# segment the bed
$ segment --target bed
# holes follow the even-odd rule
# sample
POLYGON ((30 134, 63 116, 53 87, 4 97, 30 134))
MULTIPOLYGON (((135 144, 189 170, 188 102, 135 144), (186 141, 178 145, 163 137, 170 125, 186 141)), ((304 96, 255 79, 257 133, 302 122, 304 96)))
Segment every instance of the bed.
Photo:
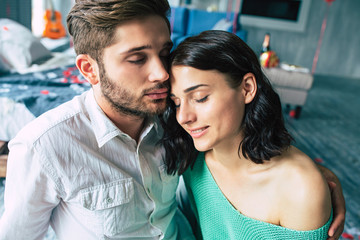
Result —
MULTIPOLYGON (((25 27, 11 20, 0 18, 0 146, 0 218, 4 211, 4 199, 7 153, 7 148, 2 146, 16 136, 20 129, 37 117, 43 113, 67 101, 89 89, 91 86, 82 76, 77 69, 75 65, 75 60, 76 56, 69 37, 54 40, 46 38, 40 39, 36 37, 25 27)), ((50 227, 45 239, 48 240, 53 240, 57 238, 50 227)))
MULTIPOLYGON (((16 136, 20 129, 37 117, 43 113, 67 101, 89 89, 90 85, 81 75, 75 65, 75 60, 76 56, 69 37, 65 37, 60 39, 39 38, 34 36, 28 29, 18 23, 8 19, 4 19, 0 18, 0 144, 6 143, 16 136)), ((7 149, 1 147, 0 158, 0 178, 6 177, 7 149)))
POLYGON ((87 82, 81 75, 74 64, 67 65, 40 71, 29 72, 25 74, 13 73, 0 76, 0 140, 7 141, 11 140, 23 126, 43 113, 71 99, 76 95, 78 95, 90 88, 90 86, 87 82))
POLYGON ((75 66, 75 53, 68 37, 56 40, 49 39, 45 38, 41 39, 34 37, 30 31, 19 24, 8 19, 0 19, 0 141, 10 141, 17 133, 17 132, 29 122, 43 113, 69 100, 90 88, 88 82, 84 79, 75 66))

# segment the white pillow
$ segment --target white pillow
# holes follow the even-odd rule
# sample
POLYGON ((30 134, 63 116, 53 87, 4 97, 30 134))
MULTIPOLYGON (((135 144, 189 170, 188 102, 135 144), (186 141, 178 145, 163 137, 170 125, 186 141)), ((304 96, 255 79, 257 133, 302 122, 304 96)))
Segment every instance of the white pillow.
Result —
MULTIPOLYGON (((10 66, 6 63, 6 59, 2 57, 1 52, 0 54, 0 74, 6 72, 8 72, 10 70, 10 66)), ((1 45, 1 41, 0 43, 1 45)))
POLYGON ((233 23, 232 21, 228 21, 228 20, 224 18, 224 19, 219 20, 214 26, 212 29, 213 30, 221 30, 231 32, 232 30, 233 23))
POLYGON ((40 41, 40 40, 33 35, 30 30, 18 23, 12 20, 3 18, 4 19, 0 19, 0 69, 7 70, 13 70, 18 71, 29 67, 33 63, 37 61, 37 60, 49 58, 53 55, 51 53, 40 41))

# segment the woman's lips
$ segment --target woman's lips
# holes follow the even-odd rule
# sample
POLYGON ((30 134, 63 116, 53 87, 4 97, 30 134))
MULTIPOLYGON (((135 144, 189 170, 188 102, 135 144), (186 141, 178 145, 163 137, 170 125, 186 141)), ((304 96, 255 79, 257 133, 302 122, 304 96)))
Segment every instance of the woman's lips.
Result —
POLYGON ((202 136, 207 132, 208 128, 209 127, 205 127, 201 128, 193 129, 188 129, 188 133, 192 136, 190 137, 197 138, 198 138, 202 136))

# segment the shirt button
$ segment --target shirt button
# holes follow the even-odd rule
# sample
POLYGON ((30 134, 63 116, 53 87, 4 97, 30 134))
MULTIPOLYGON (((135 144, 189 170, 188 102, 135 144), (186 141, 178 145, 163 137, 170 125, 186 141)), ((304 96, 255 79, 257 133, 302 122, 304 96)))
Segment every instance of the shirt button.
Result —
POLYGON ((109 204, 113 203, 113 199, 109 197, 109 198, 106 199, 106 202, 109 204))

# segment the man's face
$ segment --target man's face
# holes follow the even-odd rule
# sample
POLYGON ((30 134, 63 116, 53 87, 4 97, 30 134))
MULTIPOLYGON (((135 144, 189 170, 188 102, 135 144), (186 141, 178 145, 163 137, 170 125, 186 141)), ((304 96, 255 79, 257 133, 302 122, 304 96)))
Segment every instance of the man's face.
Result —
POLYGON ((103 104, 110 105, 111 109, 127 114, 144 117, 148 115, 159 114, 163 112, 166 106, 166 99, 168 92, 168 84, 167 59, 171 49, 172 45, 168 28, 164 19, 158 16, 150 16, 139 20, 130 21, 118 27, 115 34, 115 44, 104 49, 103 60, 99 63, 100 87, 100 106, 104 109, 103 104))

